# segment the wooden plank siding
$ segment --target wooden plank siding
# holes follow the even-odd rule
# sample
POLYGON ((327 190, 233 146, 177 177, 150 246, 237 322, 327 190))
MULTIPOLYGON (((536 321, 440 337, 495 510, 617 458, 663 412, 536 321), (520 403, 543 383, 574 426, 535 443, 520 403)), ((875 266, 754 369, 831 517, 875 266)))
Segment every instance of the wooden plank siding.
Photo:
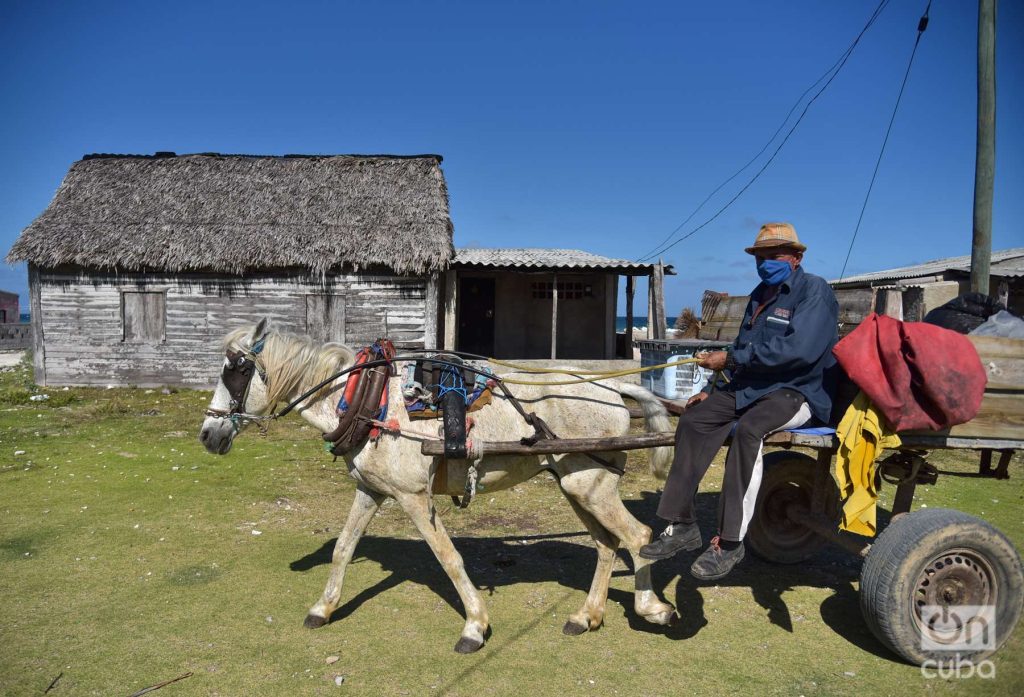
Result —
MULTIPOLYGON (((212 387, 218 378, 222 337, 231 330, 269 316, 278 330, 311 335, 320 340, 344 337, 349 345, 358 348, 386 335, 403 347, 423 347, 427 327, 425 319, 427 279, 389 275, 332 275, 323 279, 287 274, 254 276, 241 279, 205 275, 66 273, 44 270, 37 273, 38 308, 33 301, 33 318, 44 341, 38 349, 36 380, 45 385, 110 385, 212 387), (137 327, 146 326, 146 336, 154 336, 153 316, 135 318, 129 329, 130 341, 125 340, 122 293, 159 293, 163 299, 163 341, 140 339, 137 327)), ((159 312, 161 303, 148 297, 130 302, 138 312, 159 312)))

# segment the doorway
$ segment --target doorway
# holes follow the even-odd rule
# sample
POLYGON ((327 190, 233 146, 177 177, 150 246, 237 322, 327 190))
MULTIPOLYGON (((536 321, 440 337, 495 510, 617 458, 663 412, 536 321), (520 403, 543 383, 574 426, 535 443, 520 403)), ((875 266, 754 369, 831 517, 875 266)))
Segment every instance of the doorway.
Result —
POLYGON ((485 356, 494 356, 495 324, 495 280, 491 278, 482 278, 462 277, 459 282, 458 303, 458 350, 485 356))

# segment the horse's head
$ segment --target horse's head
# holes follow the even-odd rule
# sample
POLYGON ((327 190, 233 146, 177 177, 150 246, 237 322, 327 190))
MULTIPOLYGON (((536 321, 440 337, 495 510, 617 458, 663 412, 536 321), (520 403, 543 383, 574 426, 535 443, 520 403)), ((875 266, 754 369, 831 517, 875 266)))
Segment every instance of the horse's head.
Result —
POLYGON ((200 440, 209 452, 224 455, 230 450, 234 438, 249 422, 246 416, 263 414, 269 405, 266 372, 260 360, 269 329, 269 319, 263 318, 254 328, 234 331, 225 339, 225 356, 220 376, 199 435, 200 440))

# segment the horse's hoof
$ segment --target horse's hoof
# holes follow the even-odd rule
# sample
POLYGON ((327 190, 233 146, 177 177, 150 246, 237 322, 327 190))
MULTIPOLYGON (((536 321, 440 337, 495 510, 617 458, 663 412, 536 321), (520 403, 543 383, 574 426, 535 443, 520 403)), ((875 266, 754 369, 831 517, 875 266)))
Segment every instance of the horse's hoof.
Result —
POLYGON ((643 617, 646 621, 652 624, 666 626, 670 625, 675 621, 678 616, 674 609, 671 610, 653 613, 643 617))
POLYGON ((306 628, 315 629, 326 625, 328 622, 327 618, 322 617, 312 614, 306 616, 303 624, 306 628))
POLYGON ((588 626, 570 620, 565 623, 563 627, 563 634, 570 636, 578 636, 588 632, 588 626))
POLYGON ((478 651, 483 645, 483 641, 478 640, 462 636, 455 646, 455 650, 457 653, 466 654, 472 653, 478 651))

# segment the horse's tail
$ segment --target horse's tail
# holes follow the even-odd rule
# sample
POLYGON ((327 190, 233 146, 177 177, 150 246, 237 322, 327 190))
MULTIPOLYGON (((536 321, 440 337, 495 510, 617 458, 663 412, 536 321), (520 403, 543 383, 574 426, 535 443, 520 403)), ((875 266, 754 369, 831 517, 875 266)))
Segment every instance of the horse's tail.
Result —
MULTIPOLYGON (((637 385, 628 383, 617 383, 616 388, 621 394, 630 397, 640 404, 643 411, 645 423, 645 429, 648 433, 667 432, 672 430, 671 423, 666 409, 656 396, 649 391, 637 385)), ((673 448, 669 446, 660 446, 649 449, 651 473, 656 477, 663 480, 667 478, 668 473, 673 457, 673 448)))

